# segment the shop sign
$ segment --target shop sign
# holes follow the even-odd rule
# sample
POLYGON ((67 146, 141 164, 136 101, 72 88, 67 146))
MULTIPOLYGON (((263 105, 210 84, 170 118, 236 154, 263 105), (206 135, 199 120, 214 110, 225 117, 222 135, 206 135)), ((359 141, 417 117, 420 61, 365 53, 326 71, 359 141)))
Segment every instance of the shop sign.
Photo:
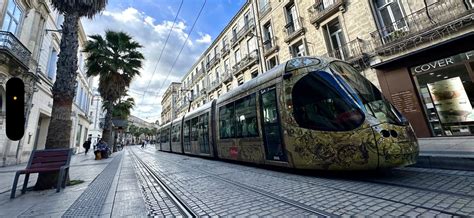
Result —
POLYGON ((446 58, 431 62, 411 68, 411 72, 415 74, 417 74, 431 71, 447 67, 454 64, 467 60, 474 60, 474 50, 464 53, 463 53, 446 58))

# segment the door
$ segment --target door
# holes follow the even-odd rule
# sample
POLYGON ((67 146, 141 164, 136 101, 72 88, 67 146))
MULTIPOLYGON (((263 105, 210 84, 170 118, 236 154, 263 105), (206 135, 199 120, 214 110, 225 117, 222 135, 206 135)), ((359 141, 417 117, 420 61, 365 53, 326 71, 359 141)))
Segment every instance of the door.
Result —
POLYGON ((265 150, 265 155, 267 160, 278 161, 287 161, 287 160, 282 140, 280 122, 278 108, 277 104, 276 91, 275 87, 271 87, 260 91, 261 98, 260 99, 262 123, 262 128, 265 150))

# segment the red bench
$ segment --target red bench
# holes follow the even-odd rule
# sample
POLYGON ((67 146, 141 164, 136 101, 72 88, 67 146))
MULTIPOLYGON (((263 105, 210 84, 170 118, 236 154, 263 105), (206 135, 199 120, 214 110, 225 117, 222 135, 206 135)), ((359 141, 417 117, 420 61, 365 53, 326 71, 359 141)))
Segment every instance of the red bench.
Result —
POLYGON ((65 188, 66 176, 69 169, 70 160, 72 155, 72 149, 49 149, 47 150, 35 150, 31 155, 27 167, 23 170, 17 171, 14 180, 11 194, 11 198, 14 198, 16 190, 19 177, 21 174, 25 174, 25 176, 22 191, 23 195, 26 191, 30 173, 34 173, 47 172, 59 171, 59 173, 56 192, 59 192, 61 187, 65 188))

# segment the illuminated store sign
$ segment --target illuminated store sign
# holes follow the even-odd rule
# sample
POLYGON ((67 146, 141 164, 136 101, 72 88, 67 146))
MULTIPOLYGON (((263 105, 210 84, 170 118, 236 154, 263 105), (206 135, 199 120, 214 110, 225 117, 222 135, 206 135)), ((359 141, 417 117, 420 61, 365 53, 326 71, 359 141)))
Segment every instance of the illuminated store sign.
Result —
POLYGON ((474 51, 468 51, 470 52, 462 53, 457 55, 431 62, 411 68, 411 72, 415 74, 436 70, 442 68, 444 68, 463 61, 468 60, 473 60, 474 58, 474 51))

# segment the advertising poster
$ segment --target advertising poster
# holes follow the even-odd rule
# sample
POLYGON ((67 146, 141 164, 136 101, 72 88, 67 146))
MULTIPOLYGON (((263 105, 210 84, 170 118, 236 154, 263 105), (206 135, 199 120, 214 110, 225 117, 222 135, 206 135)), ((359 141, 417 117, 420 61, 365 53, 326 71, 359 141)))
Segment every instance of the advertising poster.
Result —
POLYGON ((460 77, 455 77, 449 79, 443 80, 436 82, 427 84, 431 95, 433 99, 433 102, 438 113, 442 123, 450 123, 469 122, 474 121, 474 111, 462 83, 460 77))

